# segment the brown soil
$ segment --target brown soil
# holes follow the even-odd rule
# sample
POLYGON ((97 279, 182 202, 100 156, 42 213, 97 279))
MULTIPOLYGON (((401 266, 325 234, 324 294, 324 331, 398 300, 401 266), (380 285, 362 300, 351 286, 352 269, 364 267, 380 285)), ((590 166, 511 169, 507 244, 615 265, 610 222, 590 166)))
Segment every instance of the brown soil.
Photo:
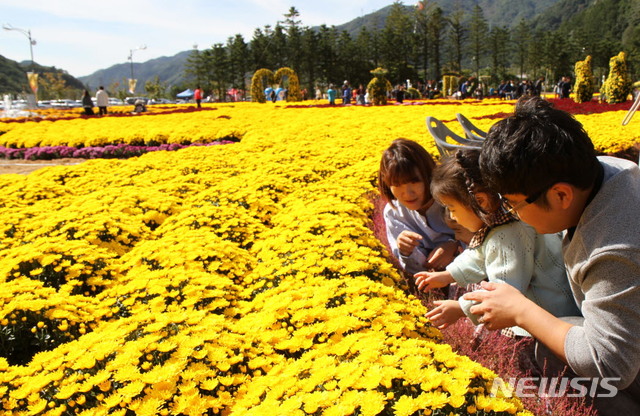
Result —
POLYGON ((0 174, 7 174, 11 173, 18 174, 28 174, 38 169, 51 166, 64 165, 75 165, 84 162, 84 159, 64 158, 66 159, 44 160, 36 160, 36 161, 16 159, 17 160, 10 160, 0 159, 0 174))

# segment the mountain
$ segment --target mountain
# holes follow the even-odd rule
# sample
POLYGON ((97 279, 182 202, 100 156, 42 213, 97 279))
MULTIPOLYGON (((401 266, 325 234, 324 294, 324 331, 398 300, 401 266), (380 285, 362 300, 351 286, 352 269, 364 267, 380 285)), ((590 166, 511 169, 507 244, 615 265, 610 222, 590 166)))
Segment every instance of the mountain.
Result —
POLYGON ((636 42, 638 29, 640 25, 640 1, 636 0, 561 0, 535 19, 533 25, 534 29, 545 30, 554 30, 559 29, 567 32, 578 29, 598 32, 604 38, 610 37, 615 39, 622 40, 623 44, 632 44, 636 42), (560 20, 560 16, 565 17, 560 20))
MULTIPOLYGON (((507 27, 512 28, 516 26, 523 20, 530 22, 538 16, 545 13, 552 7, 561 0, 481 0, 476 2, 482 9, 487 22, 490 26, 507 27)), ((470 12, 475 8, 476 0, 466 0, 461 3, 465 3, 464 10, 470 12)), ((450 1, 442 0, 438 1, 447 6, 441 6, 446 15, 451 12, 453 8, 450 1)))
POLYGON ((30 61, 17 62, 0 55, 0 94, 17 94, 26 91, 30 91, 26 76, 26 72, 33 70, 40 74, 49 73, 56 73, 60 74, 66 85, 72 89, 84 89, 83 83, 63 70, 55 67, 48 67, 40 65, 36 63, 32 65, 30 61))
MULTIPOLYGON (((430 4, 434 4, 442 9, 445 16, 450 15, 458 8, 464 11, 468 20, 471 16, 471 12, 476 5, 480 6, 489 25, 501 27, 514 27, 522 20, 531 21, 563 0, 459 0, 455 1, 447 0, 431 0, 430 4)), ((374 12, 354 19, 344 24, 336 26, 337 31, 346 31, 352 36, 356 36, 362 27, 382 29, 389 14, 392 6, 390 5, 374 12)), ((405 6, 408 12, 414 10, 416 6, 405 6)), ((562 17, 566 19, 567 15, 559 15, 562 17)), ((571 2, 575 0, 567 0, 571 2)))
POLYGON ((28 88, 28 86, 25 73, 19 64, 12 60, 8 59, 1 55, 0 56, 0 94, 18 93, 28 88))
MULTIPOLYGON (((184 66, 188 57, 193 51, 184 51, 170 57, 162 57, 150 60, 143 63, 133 63, 134 78, 138 79, 137 90, 142 90, 145 82, 152 79, 156 76, 169 87, 183 82, 183 76, 184 66)), ((95 90, 101 85, 107 87, 115 82, 126 83, 127 78, 131 78, 131 63, 124 63, 114 65, 108 68, 97 71, 90 75, 78 78, 91 90, 95 90)))
POLYGON ((546 11, 535 18, 532 23, 534 29, 539 30, 557 30, 566 21, 577 15, 582 14, 592 3, 596 3, 598 0, 560 0, 546 10, 546 11))

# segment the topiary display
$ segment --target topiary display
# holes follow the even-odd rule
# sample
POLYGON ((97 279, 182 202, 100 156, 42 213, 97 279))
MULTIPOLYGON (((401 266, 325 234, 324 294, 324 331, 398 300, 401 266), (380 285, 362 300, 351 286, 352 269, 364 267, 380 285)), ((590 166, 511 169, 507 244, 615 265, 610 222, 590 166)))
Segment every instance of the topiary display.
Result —
POLYGON ((288 67, 284 67, 277 70, 274 76, 274 80, 276 84, 284 85, 283 80, 284 76, 288 78, 288 86, 287 90, 286 101, 290 101, 294 102, 301 101, 301 94, 298 76, 294 70, 288 67))
POLYGON ((458 88, 459 83, 458 82, 458 76, 454 75, 444 75, 443 78, 443 85, 442 94, 445 96, 449 96, 453 95, 458 88))
POLYGON ((413 87, 409 87, 406 92, 409 99, 417 99, 421 98, 421 94, 420 91, 413 87))
POLYGON ((388 92, 392 90, 392 86, 390 82, 385 77, 388 72, 387 70, 380 67, 370 71, 374 77, 369 83, 367 87, 370 96, 371 102, 375 105, 387 105, 387 96, 388 92))
POLYGON ((632 88, 631 81, 627 70, 626 57, 625 52, 621 52, 616 56, 612 57, 610 60, 610 72, 603 86, 602 92, 604 93, 606 101, 611 104, 621 103, 627 100, 632 88))
POLYGON ((253 102, 265 103, 266 99, 264 91, 267 85, 273 84, 274 80, 274 75, 272 71, 265 68, 263 68, 256 71, 252 77, 251 86, 251 96, 253 102))
POLYGON ((594 93, 594 81, 591 64, 592 57, 590 55, 585 58, 585 60, 576 62, 575 67, 576 79, 574 87, 575 97, 575 102, 580 103, 591 101, 594 93))

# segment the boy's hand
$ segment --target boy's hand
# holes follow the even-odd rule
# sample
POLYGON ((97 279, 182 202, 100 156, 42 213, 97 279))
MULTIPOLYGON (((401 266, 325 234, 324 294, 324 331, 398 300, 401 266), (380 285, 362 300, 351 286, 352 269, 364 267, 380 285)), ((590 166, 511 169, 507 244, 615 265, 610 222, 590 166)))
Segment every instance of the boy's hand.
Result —
POLYGON ((401 232, 397 239, 397 243, 400 253, 405 256, 410 256, 413 252, 413 251, 419 244, 422 239, 421 235, 411 231, 407 230, 401 232))
POLYGON ((419 272, 414 275, 415 280, 418 290, 426 292, 432 289, 444 287, 451 283, 455 282, 452 276, 449 272, 443 271, 445 272, 419 272))
POLYGON ((442 330, 454 323, 459 319, 465 316, 464 312, 460 306, 459 302, 452 300, 446 300, 442 301, 434 301, 435 308, 431 310, 425 315, 435 327, 442 330))

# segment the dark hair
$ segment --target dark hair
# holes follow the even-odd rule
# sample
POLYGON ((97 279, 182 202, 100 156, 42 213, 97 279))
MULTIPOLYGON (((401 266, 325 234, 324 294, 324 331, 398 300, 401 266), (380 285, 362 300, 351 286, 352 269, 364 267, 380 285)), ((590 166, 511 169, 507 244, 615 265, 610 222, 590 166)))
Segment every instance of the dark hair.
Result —
POLYGON ((425 188, 425 197, 431 200, 431 195, 429 189, 432 173, 435 166, 435 162, 429 153, 419 143, 406 139, 400 138, 393 141, 389 148, 384 151, 380 162, 380 166, 378 174, 378 188, 383 198, 388 202, 395 199, 391 191, 390 187, 412 182, 420 181, 424 182, 425 188))
POLYGON ((431 183, 431 193, 435 199, 441 202, 441 197, 447 197, 452 198, 464 205, 470 207, 480 218, 484 220, 486 216, 493 213, 493 209, 497 209, 500 206, 498 193, 493 192, 485 185, 479 167, 479 163, 480 149, 470 148, 468 149, 460 149, 453 156, 449 156, 443 159, 441 164, 435 168, 431 183), (479 204, 476 198, 475 194, 480 192, 486 193, 489 200, 489 205, 492 207, 491 211, 484 210, 479 204))
MULTIPOLYGON (((599 168, 594 146, 582 125, 571 114, 554 108, 551 103, 539 97, 522 97, 517 103, 513 115, 498 122, 490 128, 480 155, 480 168, 486 184, 493 190, 502 194, 521 194, 530 196, 559 182, 566 182, 580 189, 586 189, 594 184, 599 168)), ((546 199, 541 198, 542 205, 546 203, 546 199)))

